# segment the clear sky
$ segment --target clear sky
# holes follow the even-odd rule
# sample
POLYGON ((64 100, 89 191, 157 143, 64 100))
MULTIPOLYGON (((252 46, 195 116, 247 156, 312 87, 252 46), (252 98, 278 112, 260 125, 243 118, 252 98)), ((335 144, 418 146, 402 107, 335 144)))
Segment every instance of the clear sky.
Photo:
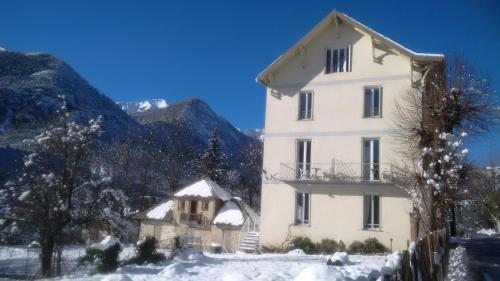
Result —
MULTIPOLYGON (((345 13, 411 49, 421 52, 436 52, 452 55, 459 52, 469 60, 478 71, 490 75, 493 88, 500 89, 500 1, 493 0, 447 1, 426 0, 412 1, 327 1, 323 0, 289 1, 254 0, 240 1, 205 0, 191 1, 45 1, 0 0, 0 46, 12 51, 46 51, 66 61, 93 85, 116 101, 136 101, 153 98, 164 98, 170 103, 189 97, 198 97, 208 102, 214 110, 238 127, 246 129, 263 127, 264 111, 264 87, 254 81, 255 76, 303 35, 334 8, 345 13)), ((495 152, 500 152, 500 135, 497 133, 478 140, 471 147, 475 159, 486 159, 495 152)))

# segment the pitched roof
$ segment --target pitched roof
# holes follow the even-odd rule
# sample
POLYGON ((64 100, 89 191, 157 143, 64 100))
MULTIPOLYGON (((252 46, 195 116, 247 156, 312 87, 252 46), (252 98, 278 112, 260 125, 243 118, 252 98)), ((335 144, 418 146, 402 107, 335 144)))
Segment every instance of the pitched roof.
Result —
POLYGON ((173 200, 165 200, 155 205, 154 205, 148 209, 147 209, 136 214, 131 217, 132 219, 143 220, 155 220, 170 221, 172 218, 172 214, 173 200))
POLYGON ((214 198, 218 198, 224 201, 230 200, 232 197, 229 192, 224 189, 214 182, 210 180, 205 180, 205 179, 194 183, 182 189, 173 195, 176 197, 191 197, 214 198))
POLYGON ((267 84, 266 77, 269 73, 275 70, 285 62, 296 54, 300 49, 302 47, 314 39, 317 34, 337 19, 350 24, 361 31, 373 37, 388 47, 398 50, 402 53, 416 60, 424 62, 441 61, 445 58, 443 54, 424 53, 415 52, 408 48, 377 32, 343 13, 333 10, 322 20, 297 42, 283 54, 278 57, 275 61, 268 66, 256 77, 256 81, 265 85, 267 84))
POLYGON ((239 206, 237 202, 230 200, 231 201, 226 201, 222 207, 217 213, 213 221, 214 224, 223 224, 237 226, 243 225, 245 219, 242 211, 239 206))

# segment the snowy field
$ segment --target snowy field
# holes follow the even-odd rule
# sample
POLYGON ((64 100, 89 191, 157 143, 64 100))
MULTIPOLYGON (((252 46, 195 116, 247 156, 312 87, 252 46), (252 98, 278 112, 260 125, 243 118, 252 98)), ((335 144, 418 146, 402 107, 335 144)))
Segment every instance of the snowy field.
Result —
MULTIPOLYGON (((265 254, 258 255, 236 254, 207 254, 183 259, 179 258, 156 265, 137 266, 137 265, 120 267, 115 273, 106 275, 99 274, 90 275, 91 268, 84 268, 76 266, 76 259, 84 253, 84 249, 80 247, 70 247, 64 252, 65 260, 65 268, 66 275, 56 280, 122 281, 129 281, 184 280, 216 280, 229 281, 252 280, 324 280, 328 276, 328 280, 373 280, 366 277, 376 278, 384 264, 385 256, 365 256, 357 255, 349 256, 350 262, 345 266, 326 266, 327 256, 313 255, 265 254)), ((2 247, 0 251, 0 274, 25 274, 27 268, 26 264, 27 259, 33 265, 37 264, 36 255, 27 258, 27 247, 2 247)), ((122 259, 130 257, 133 253, 133 247, 127 247, 121 254, 122 259)))

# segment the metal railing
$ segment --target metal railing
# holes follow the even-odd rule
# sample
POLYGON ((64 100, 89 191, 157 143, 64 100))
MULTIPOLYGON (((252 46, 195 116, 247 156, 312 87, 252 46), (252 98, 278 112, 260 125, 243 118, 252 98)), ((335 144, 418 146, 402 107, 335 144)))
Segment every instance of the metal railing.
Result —
POLYGON ((209 219, 201 214, 195 213, 181 213, 180 215, 179 222, 187 225, 191 227, 196 227, 205 228, 210 227, 211 223, 210 219, 209 219))
POLYGON ((345 163, 335 159, 328 163, 281 163, 280 168, 279 179, 283 181, 308 182, 314 181, 319 182, 328 182, 351 183, 359 182, 378 183, 393 183, 393 169, 392 164, 386 163, 345 163))

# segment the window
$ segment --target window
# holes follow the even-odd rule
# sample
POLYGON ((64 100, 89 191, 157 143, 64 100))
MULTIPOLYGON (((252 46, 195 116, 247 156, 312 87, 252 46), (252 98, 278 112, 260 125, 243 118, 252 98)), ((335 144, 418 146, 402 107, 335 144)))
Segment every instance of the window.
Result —
POLYGON ((340 72, 351 72, 352 62, 351 64, 352 58, 352 46, 338 49, 327 49, 326 60, 326 74, 340 72))
POLYGON ((362 161, 363 180, 368 181, 376 181, 380 179, 380 143, 379 139, 363 139, 362 150, 363 150, 362 161))
POLYGON ((309 224, 310 222, 310 194, 308 193, 296 193, 296 224, 309 224))
POLYGON ((207 211, 209 207, 209 203, 208 201, 204 201, 202 204, 202 209, 203 211, 207 211))
POLYGON ((312 119, 313 96, 313 92, 301 92, 299 95, 299 114, 298 119, 301 120, 308 120, 312 119))
POLYGON ((183 200, 179 200, 178 203, 178 210, 184 211, 185 207, 185 201, 183 200))
POLYGON ((296 175, 297 179, 306 179, 310 178, 311 172, 310 174, 311 168, 311 140, 298 140, 297 143, 297 155, 296 159, 297 159, 296 175))
POLYGON ((364 198, 364 228, 366 229, 370 229, 379 228, 380 226, 380 215, 379 217, 380 209, 380 199, 378 195, 365 195, 364 198))
POLYGON ((364 117, 380 117, 381 115, 381 88, 379 87, 365 87, 364 90, 364 117))

